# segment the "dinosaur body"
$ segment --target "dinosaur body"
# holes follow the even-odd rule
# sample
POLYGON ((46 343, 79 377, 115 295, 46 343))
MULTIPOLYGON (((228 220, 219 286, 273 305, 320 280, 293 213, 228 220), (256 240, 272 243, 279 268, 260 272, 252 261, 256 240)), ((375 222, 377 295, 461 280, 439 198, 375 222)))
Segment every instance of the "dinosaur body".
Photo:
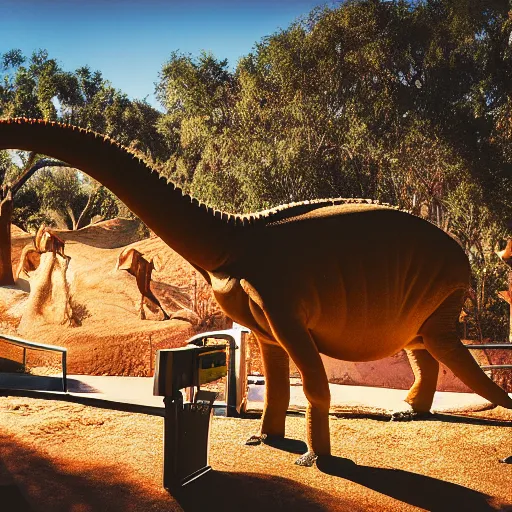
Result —
POLYGON ((415 413, 428 411, 432 403, 440 361, 447 365, 465 384, 493 403, 512 408, 512 399, 485 375, 457 337, 455 326, 469 280, 469 262, 457 242, 428 222, 403 212, 363 201, 338 199, 307 202, 245 216, 235 216, 212 210, 183 194, 140 161, 110 140, 84 130, 36 121, 0 120, 0 148, 30 149, 58 158, 84 171, 108 187, 163 240, 199 270, 211 284, 219 304, 229 317, 254 331, 259 341, 266 377, 266 396, 260 436, 283 436, 289 397, 289 356, 301 372, 305 395, 308 399, 307 418, 308 452, 297 463, 310 465, 316 456, 330 454, 328 415, 330 398, 328 382, 319 353, 346 360, 363 361, 387 357, 405 347, 416 379, 406 399, 415 413))
MULTIPOLYGON (((246 253, 240 256, 246 264, 240 286, 251 299, 250 308, 265 310, 268 301, 277 301, 277 307, 298 317, 311 334, 320 353, 336 358, 351 361, 367 361, 379 359, 396 353, 415 337, 423 323, 450 294, 469 285, 469 267, 466 256, 458 244, 442 231, 426 221, 403 212, 371 204, 341 204, 316 209, 306 214, 267 224, 259 233, 257 229, 251 234, 246 253)), ((244 318, 245 324, 252 323, 253 330, 268 338, 272 337, 271 327, 256 314, 252 320, 244 318)), ((213 281, 214 291, 220 303, 224 301, 222 289, 213 281)))

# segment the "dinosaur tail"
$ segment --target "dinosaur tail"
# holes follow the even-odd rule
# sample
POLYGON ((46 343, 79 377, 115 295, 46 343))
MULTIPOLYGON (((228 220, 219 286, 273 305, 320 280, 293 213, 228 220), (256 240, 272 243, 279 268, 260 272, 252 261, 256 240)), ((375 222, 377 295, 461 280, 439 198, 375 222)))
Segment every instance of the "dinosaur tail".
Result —
POLYGON ((476 393, 496 405, 512 409, 512 400, 505 391, 491 380, 483 371, 464 345, 458 339, 447 342, 444 338, 442 344, 432 340, 425 342, 425 346, 432 356, 449 368, 460 380, 476 393))
POLYGON ((432 356, 445 365, 465 384, 476 393, 496 405, 512 409, 512 398, 486 375, 472 356, 467 348, 461 342, 455 330, 455 320, 459 313, 463 292, 457 291, 445 300, 441 305, 427 320, 423 325, 420 331, 425 347, 432 356))

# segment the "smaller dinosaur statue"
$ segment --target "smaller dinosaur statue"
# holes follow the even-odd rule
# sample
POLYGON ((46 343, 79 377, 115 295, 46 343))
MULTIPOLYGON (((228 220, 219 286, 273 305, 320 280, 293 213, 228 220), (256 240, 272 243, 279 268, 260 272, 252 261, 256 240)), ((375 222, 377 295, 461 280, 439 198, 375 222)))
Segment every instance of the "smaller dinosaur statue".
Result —
POLYGON ((139 251, 133 248, 129 248, 122 251, 118 258, 116 269, 125 270, 136 278, 137 285, 141 295, 141 300, 139 310, 141 319, 146 319, 146 314, 144 308, 145 303, 151 310, 158 309, 163 313, 163 320, 169 319, 169 315, 165 311, 157 298, 153 293, 150 286, 151 282, 151 276, 152 272, 155 267, 153 257, 148 262, 139 251))
POLYGON ((47 226, 41 225, 36 234, 34 242, 36 248, 41 252, 52 252, 55 254, 60 254, 64 259, 70 260, 70 257, 64 253, 65 241, 58 237, 56 233, 48 228, 47 226))
POLYGON ((30 272, 34 271, 38 268, 40 264, 41 252, 37 249, 31 245, 28 245, 23 248, 15 275, 17 280, 24 274, 28 277, 30 272))
POLYGON ((33 245, 28 245, 23 248, 15 275, 18 280, 24 272, 28 277, 28 272, 36 270, 40 263, 41 254, 47 252, 51 252, 55 255, 58 254, 69 263, 71 257, 65 254, 65 241, 58 237, 54 232, 44 225, 41 225, 38 230, 33 241, 33 245))

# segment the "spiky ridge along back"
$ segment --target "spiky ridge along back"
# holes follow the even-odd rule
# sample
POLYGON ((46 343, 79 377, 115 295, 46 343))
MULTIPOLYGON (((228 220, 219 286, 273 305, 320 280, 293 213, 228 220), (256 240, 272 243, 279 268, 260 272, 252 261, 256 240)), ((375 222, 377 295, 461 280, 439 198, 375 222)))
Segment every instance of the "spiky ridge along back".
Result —
POLYGON ((234 227, 261 226, 281 221, 296 216, 305 214, 319 208, 347 204, 375 204, 398 209, 397 207, 371 199, 347 198, 333 198, 309 200, 281 205, 270 209, 248 214, 233 214, 214 209, 190 195, 183 192, 181 188, 163 176, 159 170, 142 159, 135 153, 110 137, 91 130, 68 124, 27 118, 9 118, 0 120, 0 124, 16 124, 20 125, 29 124, 75 131, 82 137, 110 146, 114 152, 121 152, 135 160, 140 168, 148 172, 148 178, 156 179, 160 182, 164 182, 168 190, 169 196, 179 196, 180 200, 187 201, 211 215, 234 227))
POLYGON ((264 211, 248 214, 247 217, 253 217, 256 221, 260 220, 266 224, 271 223, 275 223, 296 216, 303 215, 320 208, 349 204, 371 204, 385 207, 410 213, 409 211, 403 210, 396 206, 381 202, 377 200, 357 198, 339 198, 325 198, 291 203, 278 206, 264 211))

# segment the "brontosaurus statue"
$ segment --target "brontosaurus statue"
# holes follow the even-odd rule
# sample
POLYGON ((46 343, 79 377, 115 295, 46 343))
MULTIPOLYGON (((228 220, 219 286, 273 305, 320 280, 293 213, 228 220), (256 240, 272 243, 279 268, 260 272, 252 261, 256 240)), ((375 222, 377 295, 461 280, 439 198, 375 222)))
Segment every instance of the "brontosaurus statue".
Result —
POLYGON ((219 305, 230 318, 252 330, 258 338, 266 376, 266 395, 261 430, 256 442, 267 436, 284 436, 286 414, 289 401, 289 356, 300 370, 307 401, 307 452, 296 463, 310 466, 317 457, 331 454, 328 417, 330 401, 329 383, 319 354, 350 361, 369 361, 391 356, 405 347, 416 379, 406 399, 413 413, 429 412, 435 390, 440 360, 469 387, 494 404, 512 408, 512 399, 486 376, 457 336, 456 324, 470 276, 469 260, 455 240, 434 225, 416 216, 362 200, 321 200, 283 206, 264 212, 242 216, 215 211, 187 195, 116 143, 105 137, 79 128, 34 120, 9 119, 0 121, 0 148, 33 150, 60 159, 90 175, 110 189, 164 241, 200 271, 211 285, 219 305))

